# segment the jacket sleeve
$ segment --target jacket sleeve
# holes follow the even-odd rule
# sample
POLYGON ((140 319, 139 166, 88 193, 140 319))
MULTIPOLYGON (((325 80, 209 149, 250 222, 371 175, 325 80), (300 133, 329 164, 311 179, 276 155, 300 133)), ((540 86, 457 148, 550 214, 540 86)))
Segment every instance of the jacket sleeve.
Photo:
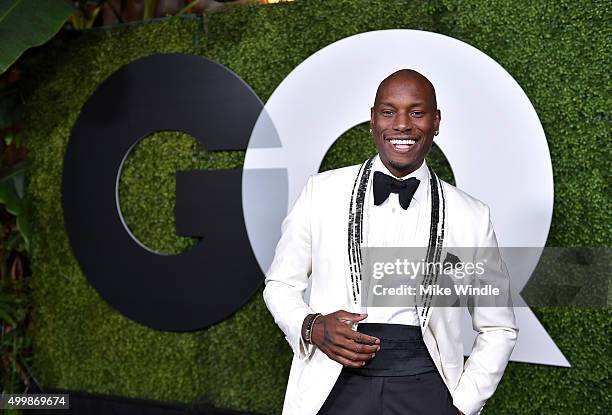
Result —
MULTIPOLYGON (((510 297, 500 305, 484 307, 478 307, 477 300, 468 306, 473 328, 477 333, 471 354, 465 363, 464 368, 457 387, 453 393, 453 404, 467 415, 479 414, 487 399, 491 397, 501 379, 517 339, 518 330, 510 297)), ((497 242, 490 219, 489 208, 485 206, 486 210, 483 220, 480 242, 476 250, 476 257, 482 259, 486 257, 487 267, 497 280, 496 285, 509 294, 509 274, 499 252, 497 242)))
POLYGON ((304 300, 304 293, 307 287, 312 267, 311 246, 311 208, 313 180, 311 175, 289 213, 282 223, 281 230, 281 237, 277 245, 274 258, 265 278, 265 287, 263 293, 264 300, 276 323, 280 327, 296 356, 300 359, 305 360, 311 355, 315 347, 304 342, 301 335, 301 329, 305 317, 314 312, 304 300))

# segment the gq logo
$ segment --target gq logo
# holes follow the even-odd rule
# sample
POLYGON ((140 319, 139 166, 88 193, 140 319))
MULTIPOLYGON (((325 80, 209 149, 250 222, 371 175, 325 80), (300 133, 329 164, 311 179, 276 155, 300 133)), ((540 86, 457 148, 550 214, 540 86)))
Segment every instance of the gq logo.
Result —
MULTIPOLYGON (((407 66, 423 73, 436 85, 442 116, 441 132, 436 141, 451 165, 458 186, 489 205, 500 246, 544 247, 551 221, 553 200, 552 166, 544 132, 531 103, 515 80, 491 58, 465 43, 434 33, 409 30, 386 30, 359 34, 329 45, 302 62, 281 83, 264 106, 247 84, 226 68, 205 58, 178 54, 149 56, 122 67, 103 83, 84 106, 72 132, 66 154, 63 181, 63 198, 66 227, 75 256, 90 282, 108 303, 131 319, 159 330, 191 331, 226 319, 250 298, 263 281, 262 270, 269 268, 280 233, 280 224, 308 176, 317 172, 321 161, 335 140, 350 128, 369 120, 369 110, 378 83, 391 72, 407 66), (196 247, 177 255, 160 255, 141 245, 125 225, 118 204, 118 185, 122 165, 131 148, 142 138, 163 130, 182 131, 195 137, 206 150, 247 150, 243 170, 177 172, 176 219, 178 234, 203 238, 196 247), (167 77, 180 72, 181 77, 167 77)), ((567 366, 566 360, 528 307, 515 309, 522 333, 511 360, 567 366)), ((512 277, 525 285, 540 256, 532 258, 505 258, 512 277)), ((465 336, 466 351, 471 350, 471 336, 465 336)), ((472 329, 466 317, 466 334, 472 329)))

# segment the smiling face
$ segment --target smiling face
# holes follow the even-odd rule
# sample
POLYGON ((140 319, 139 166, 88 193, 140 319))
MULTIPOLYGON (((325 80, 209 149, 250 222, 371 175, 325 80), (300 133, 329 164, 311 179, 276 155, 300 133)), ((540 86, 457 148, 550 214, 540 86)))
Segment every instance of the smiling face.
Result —
POLYGON ((402 177, 414 171, 420 167, 431 147, 434 135, 438 131, 441 115, 436 103, 435 90, 429 81, 419 73, 411 70, 401 70, 391 75, 382 82, 378 89, 374 105, 371 110, 371 125, 373 137, 382 162, 395 177, 402 177))

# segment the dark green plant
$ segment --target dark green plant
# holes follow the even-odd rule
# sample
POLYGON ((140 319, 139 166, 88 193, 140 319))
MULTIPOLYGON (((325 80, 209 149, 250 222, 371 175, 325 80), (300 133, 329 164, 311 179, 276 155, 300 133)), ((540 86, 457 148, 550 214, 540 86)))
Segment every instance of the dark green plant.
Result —
POLYGON ((25 249, 29 250, 31 235, 31 231, 27 213, 27 204, 25 196, 25 176, 29 162, 23 160, 14 165, 0 169, 0 204, 4 205, 7 212, 15 216, 16 220, 18 234, 23 238, 25 245, 25 249))
POLYGON ((10 393, 20 393, 26 391, 32 379, 31 370, 32 351, 31 344, 31 336, 27 331, 30 319, 31 309, 29 286, 29 253, 31 237, 26 188, 28 162, 24 160, 25 150, 19 132, 19 116, 20 92, 17 87, 20 76, 20 69, 15 64, 11 70, 0 76, 0 153, 0 329, 1 373, 0 380, 3 392, 10 393))
POLYGON ((27 332, 31 308, 29 290, 28 259, 30 232, 25 195, 25 174, 28 162, 22 161, 14 165, 0 169, 0 214, 2 221, 0 233, 0 349, 2 374, 1 379, 3 393, 23 393, 28 387, 31 381, 32 342, 31 335, 27 332))
POLYGON ((3 393, 23 393, 27 390, 33 378, 31 370, 32 356, 32 339, 28 329, 31 312, 28 257, 30 234, 26 200, 24 196, 25 179, 24 175, 27 169, 27 163, 23 161, 10 167, 6 167, 0 170, 0 205, 0 216, 2 220, 0 228, 0 332, 1 380, 3 393))
POLYGON ((24 51, 32 47, 41 45, 50 39, 53 35, 57 33, 73 10, 68 2, 59 0, 6 0, 0 3, 0 73, 6 71, 24 51))
POLYGON ((1 370, 2 393, 23 393, 27 391, 33 377, 31 369, 32 363, 32 337, 27 332, 30 311, 29 296, 27 280, 21 277, 16 280, 5 278, 0 279, 0 352, 1 360, 0 364, 1 370))

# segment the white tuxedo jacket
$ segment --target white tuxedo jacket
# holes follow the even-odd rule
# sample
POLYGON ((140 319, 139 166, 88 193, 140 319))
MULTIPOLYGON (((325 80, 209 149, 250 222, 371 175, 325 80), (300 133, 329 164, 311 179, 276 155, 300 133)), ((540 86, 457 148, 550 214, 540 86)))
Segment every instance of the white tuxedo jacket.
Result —
MULTIPOLYGON (((277 246, 274 259, 266 275, 263 297, 267 306, 294 352, 283 408, 283 415, 314 415, 319 411, 333 387, 343 366, 332 360, 315 346, 304 343, 301 336, 302 322, 308 314, 317 312, 326 314, 341 310, 359 313, 360 309, 351 301, 351 286, 346 255, 347 247, 348 208, 354 181, 359 169, 358 165, 321 173, 311 176, 282 225, 282 235, 277 246), (311 287, 309 302, 304 302, 304 293, 310 281, 311 287)), ((474 330, 478 333, 470 356, 464 365, 461 323, 464 309, 459 307, 432 307, 421 327, 424 341, 433 360, 453 399, 453 404, 465 414, 478 414, 499 383, 517 338, 518 329, 512 307, 474 307, 469 309, 474 330)), ((497 243, 486 205, 447 183, 442 182, 446 198, 447 214, 445 246, 474 247, 496 247, 497 243)), ((429 217, 421 230, 423 241, 428 239, 429 217)), ((505 272, 505 265, 501 262, 500 266, 505 272)), ((369 193, 372 180, 370 176, 369 193)))

